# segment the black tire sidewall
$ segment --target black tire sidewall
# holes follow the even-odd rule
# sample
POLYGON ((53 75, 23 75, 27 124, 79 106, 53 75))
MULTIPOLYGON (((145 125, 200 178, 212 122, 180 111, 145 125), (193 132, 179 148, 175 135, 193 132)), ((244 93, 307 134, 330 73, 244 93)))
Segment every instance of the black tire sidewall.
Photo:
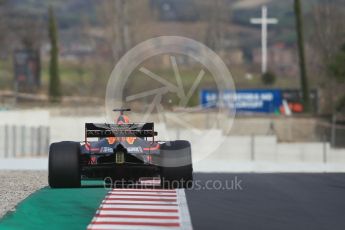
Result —
POLYGON ((55 188, 73 188, 80 187, 81 184, 80 179, 81 172, 80 167, 80 144, 77 142, 73 142, 63 141, 65 142, 51 143, 49 151, 48 176, 48 180, 50 187, 55 188))
POLYGON ((176 140, 178 141, 173 141, 165 143, 161 146, 161 174, 162 186, 166 188, 184 188, 189 187, 189 185, 193 179, 193 175, 192 174, 193 170, 192 163, 191 144, 187 141, 183 140, 176 140))

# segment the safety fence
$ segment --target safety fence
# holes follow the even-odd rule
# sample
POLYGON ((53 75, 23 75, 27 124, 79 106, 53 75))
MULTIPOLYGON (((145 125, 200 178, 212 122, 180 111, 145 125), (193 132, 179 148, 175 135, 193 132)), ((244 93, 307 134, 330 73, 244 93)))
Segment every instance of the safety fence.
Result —
POLYGON ((50 128, 47 126, 41 126, 33 127, 22 125, 0 125, 0 158, 32 157, 47 156, 48 152, 48 148, 50 139, 50 128))

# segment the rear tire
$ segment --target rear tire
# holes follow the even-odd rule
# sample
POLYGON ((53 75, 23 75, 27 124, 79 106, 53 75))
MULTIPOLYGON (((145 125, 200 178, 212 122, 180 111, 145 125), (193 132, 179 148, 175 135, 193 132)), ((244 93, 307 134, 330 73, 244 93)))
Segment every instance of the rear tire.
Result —
POLYGON ((161 144, 161 160, 160 164, 161 168, 161 186, 164 188, 188 188, 192 187, 193 179, 193 173, 191 148, 191 144, 187 141, 183 140, 178 140, 167 143, 161 144))
POLYGON ((77 142, 70 142, 64 141, 66 142, 62 142, 54 143, 50 145, 49 155, 48 176, 48 180, 50 187, 55 188, 77 188, 81 186, 80 160, 80 144, 77 142))

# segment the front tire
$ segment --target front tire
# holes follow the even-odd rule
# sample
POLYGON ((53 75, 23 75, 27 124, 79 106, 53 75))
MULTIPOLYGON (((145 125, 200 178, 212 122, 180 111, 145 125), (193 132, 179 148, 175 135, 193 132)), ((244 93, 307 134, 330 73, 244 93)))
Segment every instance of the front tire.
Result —
POLYGON ((80 159, 80 144, 77 142, 70 142, 64 141, 66 142, 60 142, 51 144, 49 152, 48 175, 48 181, 51 188, 77 188, 81 186, 80 159))
POLYGON ((189 188, 192 186, 193 178, 192 156, 191 151, 191 146, 189 142, 184 140, 178 140, 165 143, 161 145, 161 160, 160 164, 161 170, 161 186, 164 188, 189 188))

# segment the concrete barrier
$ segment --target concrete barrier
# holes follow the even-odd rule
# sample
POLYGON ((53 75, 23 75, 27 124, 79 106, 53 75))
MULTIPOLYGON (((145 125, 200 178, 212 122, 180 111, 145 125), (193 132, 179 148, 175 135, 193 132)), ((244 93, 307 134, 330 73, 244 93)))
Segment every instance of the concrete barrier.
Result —
POLYGON ((247 161, 251 161, 251 137, 249 136, 233 136, 229 137, 226 137, 223 142, 215 151, 211 156, 214 159, 227 160, 243 162, 247 161))
POLYGON ((275 136, 251 136, 252 140, 252 149, 253 153, 250 154, 253 155, 255 161, 271 161, 273 162, 277 160, 277 137, 275 136))
POLYGON ((329 144, 327 146, 327 160, 325 160, 329 163, 334 163, 345 162, 345 149, 335 149, 331 148, 329 144))

